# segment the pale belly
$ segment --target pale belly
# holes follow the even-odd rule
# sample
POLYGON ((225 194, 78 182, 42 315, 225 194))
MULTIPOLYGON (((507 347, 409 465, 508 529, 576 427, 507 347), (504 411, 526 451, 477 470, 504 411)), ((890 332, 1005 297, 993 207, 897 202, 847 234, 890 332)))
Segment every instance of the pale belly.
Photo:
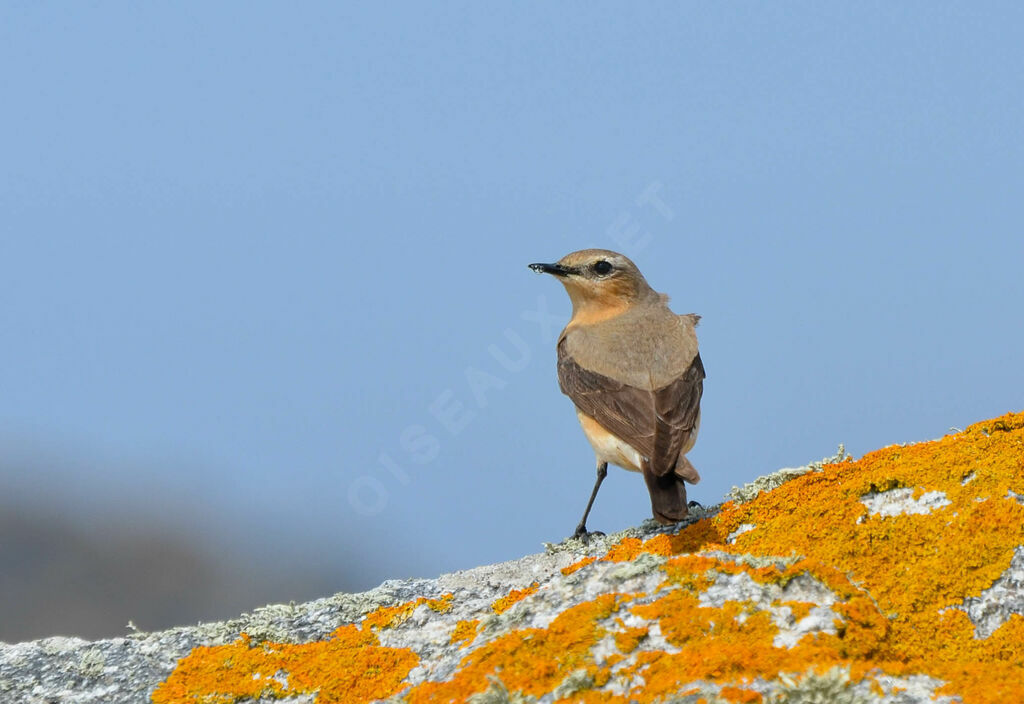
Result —
MULTIPOLYGON (((639 452, 629 445, 609 432, 592 418, 584 414, 577 409, 577 414, 583 430, 595 453, 598 463, 606 462, 621 467, 630 471, 641 472, 642 457, 639 452)), ((683 456, 692 449, 696 441, 700 425, 700 416, 698 412, 695 426, 686 445, 680 450, 683 456)), ((696 483, 696 479, 691 482, 696 483)))
POLYGON ((634 448, 610 433, 589 416, 577 411, 581 426, 597 457, 598 463, 607 462, 631 471, 641 472, 641 455, 634 448))

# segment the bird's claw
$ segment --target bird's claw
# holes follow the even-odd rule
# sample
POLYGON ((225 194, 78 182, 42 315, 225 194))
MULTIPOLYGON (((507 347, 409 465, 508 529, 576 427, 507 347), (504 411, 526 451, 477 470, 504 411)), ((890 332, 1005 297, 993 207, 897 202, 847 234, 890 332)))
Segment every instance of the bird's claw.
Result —
POLYGON ((577 539, 587 543, 593 538, 600 537, 604 537, 605 533, 598 531, 588 531, 585 526, 579 526, 571 537, 573 539, 577 539))

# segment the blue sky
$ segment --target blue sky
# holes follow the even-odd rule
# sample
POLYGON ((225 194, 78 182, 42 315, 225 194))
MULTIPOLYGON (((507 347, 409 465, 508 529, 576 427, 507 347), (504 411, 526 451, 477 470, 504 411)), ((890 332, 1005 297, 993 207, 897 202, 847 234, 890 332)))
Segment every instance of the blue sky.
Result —
MULTIPOLYGON (((962 425, 1023 407, 1022 327, 1024 58, 1018 40, 1024 9, 1017 3, 585 3, 447 4, 111 3, 7 3, 0 12, 0 213, 0 479, 10 495, 86 516, 116 513, 202 537, 229 552, 335 569, 368 588, 386 577, 421 576, 519 556, 572 532, 593 480, 593 459, 568 400, 557 391, 553 337, 570 312, 562 287, 525 267, 585 247, 603 245, 629 254, 678 311, 704 315, 699 332, 706 373, 702 435, 690 457, 706 479, 690 495, 711 505, 734 484, 831 454, 841 440, 855 456, 886 444, 933 438, 962 425)), ((589 526, 610 532, 651 515, 641 478, 615 469, 599 497, 589 526)))

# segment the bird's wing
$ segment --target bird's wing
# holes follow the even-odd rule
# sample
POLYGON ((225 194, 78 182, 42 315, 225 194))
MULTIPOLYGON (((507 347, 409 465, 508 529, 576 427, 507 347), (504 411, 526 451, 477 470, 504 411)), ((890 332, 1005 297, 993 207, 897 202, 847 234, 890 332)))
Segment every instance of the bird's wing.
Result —
POLYGON ((685 445, 694 429, 698 417, 704 370, 698 353, 685 373, 661 389, 647 390, 627 385, 582 367, 567 353, 564 339, 558 344, 558 373, 561 390, 570 397, 577 407, 618 438, 630 445, 648 460, 650 470, 659 477, 674 470, 681 448, 685 445))
POLYGON ((654 392, 655 409, 657 414, 654 437, 654 449, 651 459, 651 468, 656 475, 661 476, 675 469, 681 451, 688 443, 698 421, 700 403, 705 375, 702 361, 698 353, 686 371, 674 381, 654 392))

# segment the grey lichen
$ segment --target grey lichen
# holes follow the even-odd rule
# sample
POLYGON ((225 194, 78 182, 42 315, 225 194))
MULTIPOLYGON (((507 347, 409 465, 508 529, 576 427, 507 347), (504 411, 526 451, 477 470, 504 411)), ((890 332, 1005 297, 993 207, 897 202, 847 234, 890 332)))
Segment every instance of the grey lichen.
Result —
POLYGON ((732 703, 718 696, 717 691, 709 689, 705 689, 694 693, 677 697, 673 697, 665 700, 663 704, 730 704, 732 703))
POLYGON ((83 651, 79 663, 79 671, 85 677, 91 678, 100 676, 103 672, 105 667, 106 661, 104 654, 99 650, 94 648, 83 651))
POLYGON ((688 515, 679 523, 667 525, 660 524, 652 519, 645 520, 638 526, 631 527, 608 535, 601 535, 593 533, 586 539, 570 537, 558 543, 543 542, 546 554, 553 555, 564 553, 570 553, 575 555, 602 554, 611 546, 626 538, 649 538, 660 533, 671 534, 686 526, 717 514, 721 504, 709 506, 693 505, 688 508, 688 515))
POLYGON ((616 582, 622 582, 631 579, 635 577, 653 572, 659 568, 667 561, 666 557, 649 553, 643 553, 635 558, 631 561, 623 563, 608 571, 605 576, 608 580, 616 582))
POLYGON ((487 690, 483 692, 471 695, 467 701, 470 704, 534 704, 537 700, 535 697, 523 694, 520 692, 510 692, 501 680, 497 677, 492 676, 488 678, 491 683, 487 690))
MULTIPOLYGON (((557 687, 534 696, 507 689, 497 669, 486 690, 467 699, 476 704, 547 704, 559 698, 574 700, 592 688, 628 697, 644 680, 622 671, 650 651, 674 652, 658 623, 649 623, 631 607, 652 604, 669 590, 683 588, 664 574, 665 557, 645 552, 623 563, 599 560, 567 575, 561 570, 588 556, 602 557, 611 545, 627 537, 645 539, 678 531, 682 526, 662 526, 650 521, 614 535, 552 545, 543 553, 429 579, 393 580, 363 594, 343 594, 303 604, 272 605, 228 621, 94 642, 63 638, 0 646, 0 703, 131 704, 149 701, 154 688, 173 671, 178 661, 198 646, 234 642, 242 631, 255 641, 298 643, 322 640, 342 624, 358 624, 375 608, 452 593, 451 608, 442 612, 420 605, 406 620, 375 632, 383 648, 407 648, 418 654, 420 662, 409 674, 407 685, 447 681, 462 667, 468 654, 509 632, 548 628, 565 610, 610 592, 629 596, 630 602, 601 623, 608 632, 591 647, 588 661, 600 665, 618 651, 614 629, 650 625, 641 643, 624 659, 610 666, 613 678, 597 686, 593 675, 580 668, 563 677, 557 687), (495 600, 537 583, 538 589, 499 614, 494 612, 495 600), (460 621, 478 621, 475 637, 465 645, 450 638, 460 621)), ((758 611, 768 614, 778 629, 774 647, 791 648, 808 635, 834 632, 841 615, 830 608, 839 598, 810 572, 787 573, 785 579, 755 581, 745 570, 709 569, 699 595, 700 606, 718 608, 729 602, 745 604, 741 618, 758 611), (809 611, 793 612, 792 601, 813 604, 809 611)), ((742 687, 758 692, 771 704, 894 704, 953 703, 957 699, 936 694, 943 683, 920 674, 899 678, 877 673, 871 679, 850 683, 849 671, 838 669, 827 672, 743 680, 742 687)), ((991 589, 963 605, 981 633, 990 632, 1012 613, 1024 613, 1024 551, 1021 547, 1009 569, 991 589)), ((667 694, 663 702, 723 704, 722 684, 700 680, 679 685, 675 698, 667 694)), ((795 555, 758 557, 715 551, 696 554, 757 568, 773 566, 784 572, 799 558, 795 555)), ((748 496, 846 457, 842 445, 836 456, 753 483, 748 496)), ((282 704, 313 704, 315 692, 281 699, 282 704)), ((690 521, 715 514, 718 508, 693 508, 690 521)), ((386 701, 400 702, 402 692, 386 701)), ((272 704, 267 698, 249 704, 272 704)))
POLYGON ((769 695, 766 700, 767 704, 870 704, 879 700, 874 697, 867 697, 850 688, 849 668, 835 667, 823 674, 817 674, 811 669, 798 679, 786 674, 780 674, 779 679, 782 685, 782 690, 769 695))
POLYGON ((592 675, 584 669, 577 669, 568 675, 558 687, 553 692, 555 699, 565 698, 582 691, 588 690, 593 688, 595 681, 592 675))
POLYGON ((638 537, 642 535, 649 535, 660 527, 655 521, 649 519, 638 527, 631 527, 608 535, 593 533, 584 538, 569 537, 558 543, 542 542, 546 554, 553 555, 564 553, 570 553, 575 555, 586 554, 600 554, 606 551, 608 547, 627 537, 638 537))
POLYGON ((715 557, 721 560, 758 569, 766 567, 775 567, 781 571, 801 560, 804 556, 793 554, 786 556, 758 556, 747 553, 737 554, 714 550, 710 550, 703 553, 709 556, 715 557))

